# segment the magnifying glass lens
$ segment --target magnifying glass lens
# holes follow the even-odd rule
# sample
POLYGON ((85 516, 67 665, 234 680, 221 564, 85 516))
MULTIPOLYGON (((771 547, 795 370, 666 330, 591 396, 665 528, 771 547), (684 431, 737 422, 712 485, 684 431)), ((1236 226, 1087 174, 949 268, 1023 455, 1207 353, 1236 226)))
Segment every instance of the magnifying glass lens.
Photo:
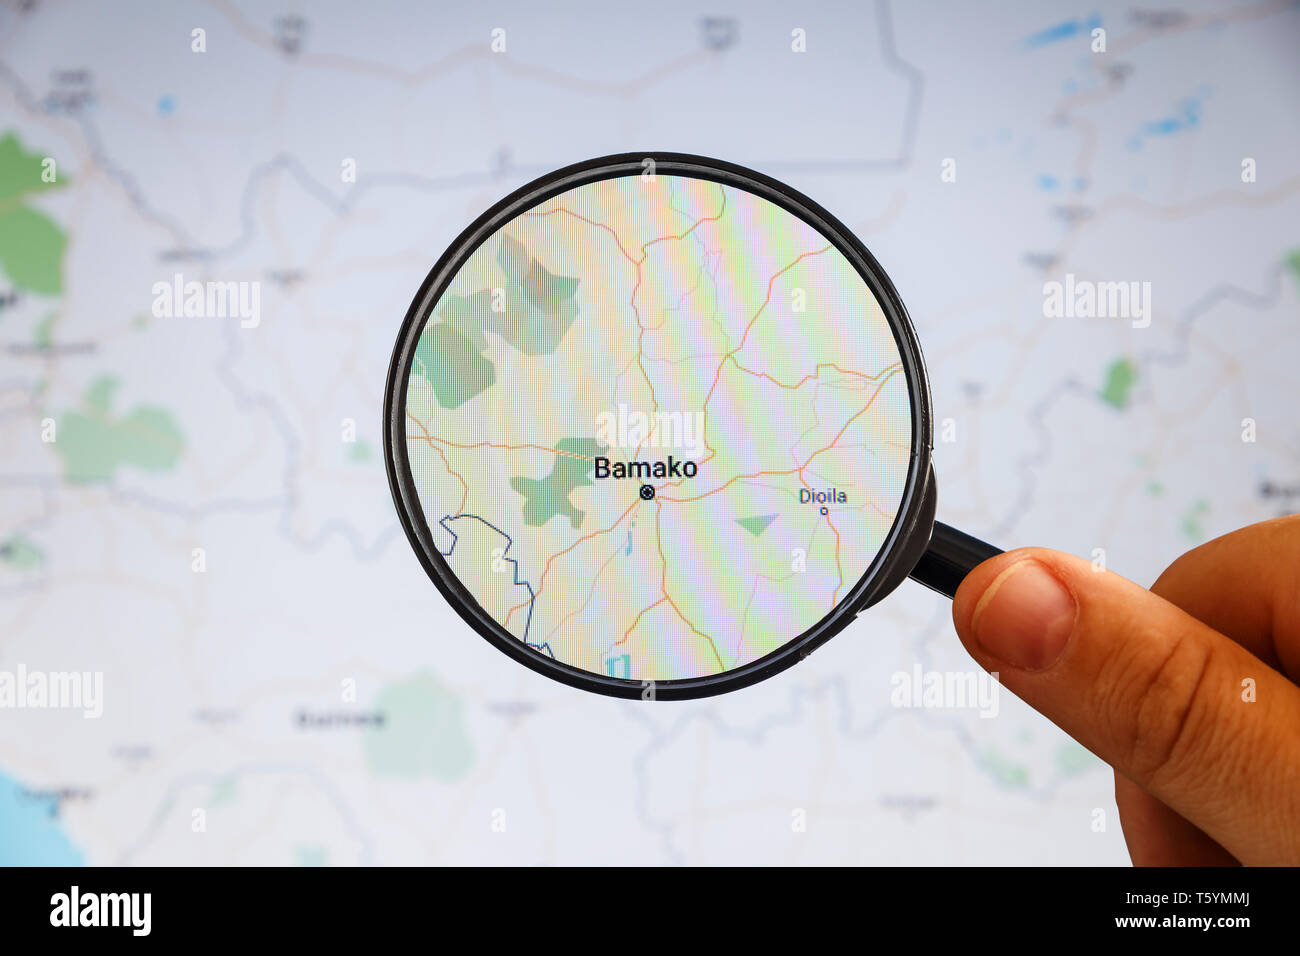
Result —
POLYGON ((656 682, 715 677, 754 664, 819 627, 862 593, 894 528, 914 473, 915 404, 896 326, 842 244, 793 209, 735 183, 640 169, 583 183, 511 209, 446 264, 421 304, 404 377, 402 468, 443 589, 482 625, 549 659, 606 679, 656 682))

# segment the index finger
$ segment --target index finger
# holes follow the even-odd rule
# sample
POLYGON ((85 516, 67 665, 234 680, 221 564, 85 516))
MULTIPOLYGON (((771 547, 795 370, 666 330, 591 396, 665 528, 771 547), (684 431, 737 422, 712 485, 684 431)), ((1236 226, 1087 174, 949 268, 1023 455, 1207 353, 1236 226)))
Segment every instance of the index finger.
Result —
POLYGON ((1241 645, 1272 667, 1292 676, 1300 674, 1300 515, 1293 515, 1248 526, 1215 539, 1182 555, 1162 573, 1150 590, 1241 645))

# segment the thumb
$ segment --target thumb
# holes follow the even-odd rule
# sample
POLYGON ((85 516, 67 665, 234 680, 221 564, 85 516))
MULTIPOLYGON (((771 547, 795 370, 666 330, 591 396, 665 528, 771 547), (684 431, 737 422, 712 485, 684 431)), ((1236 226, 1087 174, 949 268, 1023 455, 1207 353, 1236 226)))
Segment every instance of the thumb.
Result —
POLYGON ((1300 863, 1300 689, 1236 643, 1138 585, 1070 555, 1044 549, 1020 549, 984 562, 964 580, 953 602, 954 621, 963 644, 983 667, 998 672, 1001 683, 1115 768, 1206 832, 1243 863, 1300 863))

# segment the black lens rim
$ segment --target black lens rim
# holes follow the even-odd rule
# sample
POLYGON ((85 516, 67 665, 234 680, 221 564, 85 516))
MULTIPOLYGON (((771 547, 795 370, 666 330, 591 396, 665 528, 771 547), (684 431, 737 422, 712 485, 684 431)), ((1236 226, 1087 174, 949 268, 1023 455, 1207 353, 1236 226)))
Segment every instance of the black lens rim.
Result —
POLYGON ((891 281, 874 257, 847 227, 807 196, 776 180, 745 167, 697 155, 671 152, 620 153, 566 166, 522 186, 492 206, 462 232, 425 277, 403 321, 391 359, 385 391, 383 431, 386 467, 396 509, 408 540, 429 577, 460 617, 493 646, 530 669, 575 688, 627 699, 684 700, 710 696, 743 688, 782 672, 845 628, 861 610, 883 597, 881 585, 895 586, 908 569, 898 567, 919 534, 929 538, 934 489, 928 487, 933 427, 928 377, 912 322, 891 281), (643 174, 650 160, 655 174, 687 176, 741 189, 765 198, 812 226, 844 255, 875 294, 891 326, 909 385, 912 417, 912 456, 899 510, 884 543, 860 580, 839 604, 808 630, 761 658, 716 676, 655 681, 615 678, 578 668, 538 653, 505 630, 481 606, 451 570, 435 546, 413 480, 405 439, 406 385, 419 335, 452 279, 476 249, 502 226, 524 211, 573 188, 606 179, 643 174))

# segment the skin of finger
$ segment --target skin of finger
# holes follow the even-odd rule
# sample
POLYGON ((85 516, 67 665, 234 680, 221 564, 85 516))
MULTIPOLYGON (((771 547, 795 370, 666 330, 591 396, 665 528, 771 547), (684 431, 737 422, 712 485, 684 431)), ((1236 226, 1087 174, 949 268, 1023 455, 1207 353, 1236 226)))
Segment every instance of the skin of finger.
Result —
POLYGON ((1115 797, 1122 829, 1132 862, 1137 866, 1239 866, 1238 861, 1220 845, 1189 821, 1146 792, 1135 783, 1116 770, 1115 776, 1115 797))
POLYGON ((987 669, 1000 671, 1003 685, 1052 719, 1068 733, 1212 836, 1243 862, 1300 862, 1300 789, 1294 785, 1300 758, 1300 739, 1277 728, 1300 726, 1300 690, 1239 646, 1139 586, 1108 572, 1095 572, 1090 562, 1046 549, 1020 549, 986 562, 970 573, 954 600, 954 621, 968 651, 987 669), (1044 564, 1074 595, 1079 610, 1073 634, 1060 658, 1045 671, 1025 671, 988 657, 973 639, 969 625, 974 608, 991 581, 1012 564, 1029 556, 1044 564), (1239 685, 1246 675, 1257 681, 1258 703, 1242 704, 1239 685))
POLYGON ((1212 628, 1231 637, 1262 660, 1295 679, 1300 673, 1300 515, 1293 515, 1241 528, 1193 549, 1174 561, 1150 588, 1154 592, 1212 628))
MULTIPOLYGON (((1291 604, 1299 588, 1289 586, 1300 563, 1300 516, 1292 516, 1240 529, 1213 540, 1183 555, 1162 573, 1150 590, 1237 642, 1271 665, 1284 668, 1283 652, 1293 660, 1300 643, 1293 637, 1275 649, 1274 621, 1300 621, 1291 604)), ((1120 773, 1115 772, 1115 797, 1130 857, 1135 865, 1230 865, 1238 861, 1194 825, 1120 773)))

